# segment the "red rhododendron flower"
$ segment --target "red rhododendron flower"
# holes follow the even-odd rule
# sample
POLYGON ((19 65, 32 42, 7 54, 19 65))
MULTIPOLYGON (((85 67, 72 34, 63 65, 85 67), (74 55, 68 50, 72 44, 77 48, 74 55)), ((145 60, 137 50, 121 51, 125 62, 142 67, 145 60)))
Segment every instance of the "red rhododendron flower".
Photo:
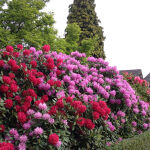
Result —
POLYGON ((4 93, 7 93, 9 88, 9 87, 3 84, 0 86, 0 91, 4 93))
POLYGON ((39 85, 41 82, 40 78, 36 78, 36 85, 39 85))
POLYGON ((8 62, 8 65, 12 66, 16 65, 16 61, 12 59, 11 58, 8 62))
POLYGON ((13 52, 13 47, 9 45, 7 46, 6 47, 6 51, 9 52, 13 52))
POLYGON ((49 86, 54 86, 55 83, 54 80, 48 80, 47 83, 51 85, 49 86))
POLYGON ((77 108, 78 113, 84 113, 86 110, 86 106, 84 105, 79 105, 77 108))
POLYGON ((17 82, 16 81, 12 79, 11 82, 11 84, 17 84, 17 82))
POLYGON ((13 97, 13 93, 9 92, 7 92, 6 95, 7 98, 12 98, 13 97))
POLYGON ((35 87, 37 84, 37 80, 35 76, 31 75, 30 74, 29 79, 33 84, 35 87))
POLYGON ((58 107, 56 106, 52 106, 50 110, 47 112, 51 115, 55 115, 57 113, 58 107))
POLYGON ((56 106, 60 107, 58 108, 63 108, 64 107, 63 100, 61 97, 56 103, 56 106))
POLYGON ((30 63, 34 69, 37 65, 37 62, 33 60, 33 61, 30 62, 30 63))
POLYGON ((9 84, 11 83, 11 78, 8 76, 2 76, 2 79, 4 83, 9 84))
POLYGON ((93 114, 93 119, 96 120, 98 120, 100 116, 98 112, 93 112, 92 116, 93 114))
POLYGON ((21 110, 21 106, 17 105, 16 104, 15 108, 17 112, 20 112, 21 110))
POLYGON ((45 52, 49 52, 50 50, 50 45, 44 45, 42 48, 43 51, 45 52))
POLYGON ((11 84, 9 88, 11 92, 17 92, 18 90, 18 86, 15 84, 11 84))
POLYGON ((19 57, 20 53, 18 52, 13 52, 13 56, 15 57, 19 57))
POLYGON ((63 59, 59 58, 58 60, 57 58, 57 66, 59 66, 63 63, 63 59))
POLYGON ((24 90, 23 92, 23 96, 31 96, 36 98, 34 99, 37 99, 37 95, 33 89, 27 89, 29 90, 24 90))
POLYGON ((30 96, 26 96, 25 98, 25 102, 31 103, 30 102, 32 101, 32 97, 30 96))
POLYGON ((49 69, 53 69, 55 67, 54 63, 49 63, 45 66, 49 69))
POLYGON ((56 74, 57 76, 61 75, 61 71, 60 70, 56 70, 56 74))
POLYGON ((9 109, 12 108, 13 104, 13 101, 11 99, 7 99, 6 101, 5 99, 5 105, 4 106, 9 109))
POLYGON ((8 56, 11 54, 8 52, 3 52, 3 57, 8 56))
POLYGON ((48 96, 47 95, 43 95, 42 98, 44 102, 47 102, 48 100, 48 96))
POLYGON ((17 65, 13 65, 11 68, 11 70, 15 72, 19 70, 20 68, 21 67, 17 65))
POLYGON ((43 65, 44 65, 49 69, 53 69, 55 67, 54 62, 55 61, 51 58, 48 58, 47 61, 47 63, 43 63, 43 65))
POLYGON ((76 123, 81 127, 85 124, 85 118, 81 117, 77 119, 76 123))
POLYGON ((80 101, 73 101, 72 104, 72 105, 76 110, 81 104, 82 106, 82 102, 80 101))
POLYGON ((50 63, 54 64, 54 62, 53 58, 49 57, 47 60, 48 63, 50 63))
POLYGON ((107 106, 106 102, 102 101, 100 101, 98 102, 100 107, 105 108, 103 107, 107 107, 107 106))
POLYGON ((94 101, 92 102, 91 103, 93 110, 98 112, 100 108, 99 103, 94 101))
POLYGON ((56 145, 59 140, 59 136, 55 133, 54 133, 50 135, 49 134, 48 142, 53 145, 56 145))
POLYGON ((102 108, 101 107, 98 111, 98 113, 99 113, 101 117, 105 116, 105 112, 106 113, 104 109, 102 108))
POLYGON ((54 83, 56 86, 57 87, 61 87, 61 81, 57 80, 59 81, 55 81, 54 83))
POLYGON ((0 60, 0 67, 3 67, 4 63, 5 64, 3 60, 0 60))
POLYGON ((37 72, 37 76, 39 77, 45 75, 41 72, 37 72))
POLYGON ((26 49, 26 50, 23 51, 23 55, 25 56, 29 56, 31 52, 31 51, 26 49))
POLYGON ((89 129, 91 130, 94 129, 95 125, 90 119, 86 119, 85 122, 85 126, 89 129))
POLYGON ((25 69, 27 68, 26 64, 24 63, 20 63, 20 66, 25 69))
POLYGON ((20 103, 21 101, 21 97, 17 95, 17 96, 14 97, 15 100, 20 103))
POLYGON ((5 127, 2 123, 0 126, 0 133, 4 132, 5 128, 5 127))
POLYGON ((15 77, 15 74, 11 73, 9 73, 9 77, 12 79, 16 78, 15 77))
POLYGON ((38 100, 33 103, 37 106, 41 103, 44 103, 40 100, 38 100))
POLYGON ((105 120, 107 120, 109 116, 107 115, 102 118, 105 120))
POLYGON ((17 113, 18 121, 23 124, 24 123, 27 121, 26 114, 23 112, 19 112, 17 113))
POLYGON ((25 102, 22 106, 21 109, 25 112, 30 108, 31 104, 29 102, 25 102))
POLYGON ((1 143, 0 144, 0 150, 14 150, 14 147, 12 143, 7 143, 3 142, 1 143))
POLYGON ((22 44, 18 44, 17 47, 20 51, 21 50, 23 49, 23 45, 22 44))
POLYGON ((106 107, 105 110, 107 115, 111 112, 110 108, 106 107))
POLYGON ((66 100, 67 103, 72 103, 73 98, 71 97, 67 97, 66 100))

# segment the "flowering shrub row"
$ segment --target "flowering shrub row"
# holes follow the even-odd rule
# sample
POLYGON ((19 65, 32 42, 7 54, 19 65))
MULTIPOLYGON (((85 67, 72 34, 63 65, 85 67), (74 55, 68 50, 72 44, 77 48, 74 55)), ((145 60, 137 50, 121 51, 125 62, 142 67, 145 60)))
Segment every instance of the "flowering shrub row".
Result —
POLYGON ((149 105, 136 96, 135 92, 119 73, 116 67, 110 67, 107 62, 100 58, 88 57, 86 62, 81 60, 87 56, 78 52, 73 52, 69 55, 54 52, 50 52, 50 45, 44 45, 42 49, 37 51, 33 46, 32 48, 23 50, 22 45, 18 45, 15 50, 12 46, 8 46, 0 51, 0 98, 0 124, 1 140, 12 143, 16 149, 23 150, 28 148, 33 149, 67 149, 71 148, 75 149, 82 148, 91 148, 96 149, 117 141, 121 139, 147 130, 150 128, 149 105))
POLYGON ((140 98, 149 103, 150 101, 150 89, 149 85, 150 86, 149 82, 146 82, 148 81, 142 79, 138 76, 135 76, 131 74, 129 74, 126 72, 124 72, 123 75, 124 79, 128 81, 128 82, 136 92, 137 95, 141 97, 140 98))

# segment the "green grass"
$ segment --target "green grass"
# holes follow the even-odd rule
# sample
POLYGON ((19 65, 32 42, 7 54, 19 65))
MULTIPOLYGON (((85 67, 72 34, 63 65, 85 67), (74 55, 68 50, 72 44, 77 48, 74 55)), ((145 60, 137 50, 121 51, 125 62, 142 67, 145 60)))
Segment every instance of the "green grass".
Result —
POLYGON ((118 144, 114 144, 111 146, 106 148, 105 150, 150 150, 150 131, 146 131, 146 132, 140 135, 138 135, 132 138, 126 139, 122 141, 118 144))

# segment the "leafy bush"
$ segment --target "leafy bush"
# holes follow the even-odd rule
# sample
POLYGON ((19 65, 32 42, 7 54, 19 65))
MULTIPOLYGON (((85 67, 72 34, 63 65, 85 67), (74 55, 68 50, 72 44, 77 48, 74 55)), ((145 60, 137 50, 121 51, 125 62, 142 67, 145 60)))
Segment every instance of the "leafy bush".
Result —
POLYGON ((124 140, 117 144, 115 144, 104 149, 107 150, 149 150, 150 146, 150 132, 148 131, 145 132, 145 133, 138 135, 135 136, 135 137, 124 140))
POLYGON ((127 80, 127 81, 132 87, 135 91, 136 93, 136 95, 140 96, 141 99, 147 102, 150 102, 150 92, 149 83, 145 80, 144 80, 137 76, 132 75, 134 74, 128 74, 126 71, 124 74, 123 72, 124 79, 127 80))
POLYGON ((7 46, 7 44, 11 45, 15 45, 17 43, 22 43, 27 47, 31 45, 36 47, 40 49, 44 42, 45 43, 51 43, 52 48, 53 48, 55 44, 56 36, 57 31, 55 30, 53 26, 55 22, 53 17, 53 13, 50 13, 42 12, 42 9, 46 6, 46 2, 50 1, 48 0, 19 0, 13 0, 9 1, 5 0, 0 0, 0 47, 3 48, 7 46), (3 6, 8 6, 6 7, 3 6))
POLYGON ((69 55, 53 52, 49 53, 50 47, 49 45, 44 45, 42 50, 37 51, 33 47, 23 50, 22 45, 18 45, 15 49, 11 46, 8 46, 0 51, 0 98, 0 131, 1 133, 0 138, 3 141, 10 142, 20 150, 28 148, 33 149, 67 149, 93 149, 104 148, 108 142, 116 142, 122 138, 126 138, 150 129, 149 105, 140 99, 135 94, 135 92, 119 73, 116 67, 110 67, 107 62, 100 58, 88 57, 86 62, 85 59, 86 55, 78 52, 73 52, 69 55))

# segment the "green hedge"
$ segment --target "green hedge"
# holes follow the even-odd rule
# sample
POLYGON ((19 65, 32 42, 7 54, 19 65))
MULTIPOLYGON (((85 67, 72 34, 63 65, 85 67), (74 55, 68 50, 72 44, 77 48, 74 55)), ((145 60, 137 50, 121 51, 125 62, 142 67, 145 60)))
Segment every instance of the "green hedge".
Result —
POLYGON ((150 150, 150 131, 146 131, 146 132, 140 135, 138 135, 132 138, 127 139, 122 141, 118 144, 114 144, 111 146, 106 148, 105 150, 150 150))

